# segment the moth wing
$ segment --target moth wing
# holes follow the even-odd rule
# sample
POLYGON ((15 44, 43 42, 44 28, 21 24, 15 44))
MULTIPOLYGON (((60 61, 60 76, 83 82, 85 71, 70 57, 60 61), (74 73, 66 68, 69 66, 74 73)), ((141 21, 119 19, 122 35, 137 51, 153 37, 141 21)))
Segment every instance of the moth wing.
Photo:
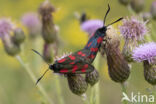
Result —
POLYGON ((92 72, 94 70, 94 66, 82 60, 76 60, 70 63, 73 63, 71 64, 67 64, 65 65, 64 63, 62 70, 61 68, 59 72, 65 74, 70 74, 68 73, 75 74, 82 74, 92 72))

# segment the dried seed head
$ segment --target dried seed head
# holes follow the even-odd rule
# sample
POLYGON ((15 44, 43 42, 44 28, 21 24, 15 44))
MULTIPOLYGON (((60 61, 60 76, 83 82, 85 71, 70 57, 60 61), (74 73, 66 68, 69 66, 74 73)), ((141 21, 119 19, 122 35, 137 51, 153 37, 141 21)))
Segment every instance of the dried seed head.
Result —
POLYGON ((156 0, 152 3, 151 8, 151 12, 153 19, 156 19, 156 0))
POLYGON ((156 85, 156 63, 155 65, 151 65, 148 61, 143 61, 144 67, 144 74, 145 80, 149 83, 153 85, 156 85))
POLYGON ((92 86, 96 84, 99 80, 99 74, 97 70, 95 68, 94 71, 91 72, 86 74, 86 82, 90 84, 92 86))
POLYGON ((130 2, 130 0, 119 0, 120 3, 124 5, 128 5, 130 2))
POLYGON ((12 38, 15 43, 19 45, 23 42, 24 42, 25 38, 25 35, 22 29, 20 28, 16 28, 14 31, 14 36, 12 38))
POLYGON ((57 26, 55 25, 54 25, 52 17, 52 12, 54 12, 54 8, 48 0, 47 0, 41 4, 39 10, 40 16, 41 14, 42 22, 42 33, 43 39, 44 39, 46 43, 53 43, 58 41, 58 35, 57 37, 58 33, 58 29, 59 30, 57 26))
POLYGON ((52 49, 52 44, 49 44, 45 43, 44 45, 43 56, 45 61, 49 63, 51 63, 53 61, 52 58, 53 54, 52 49))
POLYGON ((52 17, 51 13, 55 11, 55 9, 53 5, 48 1, 50 0, 46 0, 40 5, 39 10, 39 12, 44 20, 52 18, 52 17))
POLYGON ((120 51, 119 47, 120 43, 119 38, 117 34, 112 32, 113 33, 109 32, 108 31, 106 38, 107 36, 105 45, 102 45, 105 47, 100 47, 104 49, 107 57, 107 61, 109 74, 112 80, 116 82, 120 82, 121 83, 127 80, 129 76, 130 72, 130 69, 127 62, 124 58, 120 51), (117 36, 118 38, 116 38, 117 36))
POLYGON ((131 0, 131 6, 133 10, 137 13, 141 12, 144 8, 145 4, 145 0, 131 0))
POLYGON ((85 93, 87 89, 88 86, 86 81, 85 80, 81 75, 77 74, 76 75, 68 74, 67 77, 69 87, 71 91, 75 94, 80 96, 81 95, 85 93))
POLYGON ((41 30, 41 22, 38 15, 36 13, 30 12, 25 14, 24 14, 21 20, 24 26, 26 26, 26 28, 27 28, 31 38, 36 38, 34 37, 38 36, 39 33, 40 35, 41 30))

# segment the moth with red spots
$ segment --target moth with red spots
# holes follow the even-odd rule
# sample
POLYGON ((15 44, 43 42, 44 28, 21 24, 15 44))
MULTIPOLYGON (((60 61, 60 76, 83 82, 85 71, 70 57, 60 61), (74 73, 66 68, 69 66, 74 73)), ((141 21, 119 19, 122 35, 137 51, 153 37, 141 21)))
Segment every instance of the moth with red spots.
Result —
MULTIPOLYGON (((96 31, 89 40, 84 48, 76 52, 66 56, 60 59, 55 61, 54 64, 49 65, 49 69, 54 71, 54 73, 69 74, 83 74, 91 72, 94 70, 94 66, 92 65, 91 65, 95 58, 103 40, 103 39, 106 35, 107 28, 108 26, 113 24, 121 20, 123 18, 119 18, 119 19, 112 23, 108 25, 98 29, 96 31)), ((110 6, 108 4, 108 9, 104 18, 104 25, 107 16, 110 10, 110 6)), ((37 83, 40 79, 41 79, 48 70, 38 79, 37 83)), ((38 54, 42 57, 37 51, 33 50, 34 52, 38 54)))

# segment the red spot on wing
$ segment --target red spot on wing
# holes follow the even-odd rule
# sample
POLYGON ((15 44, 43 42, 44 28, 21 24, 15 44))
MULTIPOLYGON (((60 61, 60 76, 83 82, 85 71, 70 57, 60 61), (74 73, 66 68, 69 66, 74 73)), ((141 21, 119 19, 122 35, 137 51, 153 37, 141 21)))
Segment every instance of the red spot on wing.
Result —
POLYGON ((62 69, 61 68, 60 73, 67 73, 68 71, 68 69, 62 69))
POLYGON ((82 54, 81 56, 86 56, 86 54, 82 54))
POLYGON ((97 43, 101 43, 103 40, 102 36, 101 38, 100 36, 97 40, 97 43))
POLYGON ((74 62, 69 63, 72 64, 74 64, 74 62))
POLYGON ((88 68, 88 64, 86 64, 85 63, 84 68, 88 68))
POLYGON ((65 61, 67 59, 64 58, 60 60, 58 60, 58 63, 61 63, 65 61))
POLYGON ((75 60, 75 56, 69 55, 71 56, 67 56, 72 60, 75 60))
POLYGON ((72 70, 72 73, 75 73, 78 68, 78 67, 79 66, 75 65, 72 70))
POLYGON ((88 45, 89 48, 92 43, 91 41, 88 45))
POLYGON ((86 72, 86 69, 82 68, 84 69, 81 69, 81 72, 86 72))
POLYGON ((88 69, 88 64, 85 64, 81 70, 81 72, 86 72, 87 67, 88 69))
POLYGON ((76 54, 81 55, 83 53, 80 51, 76 54))
POLYGON ((91 48, 91 51, 95 52, 98 51, 98 48, 91 48))
POLYGON ((94 58, 96 56, 92 54, 87 58, 94 58))

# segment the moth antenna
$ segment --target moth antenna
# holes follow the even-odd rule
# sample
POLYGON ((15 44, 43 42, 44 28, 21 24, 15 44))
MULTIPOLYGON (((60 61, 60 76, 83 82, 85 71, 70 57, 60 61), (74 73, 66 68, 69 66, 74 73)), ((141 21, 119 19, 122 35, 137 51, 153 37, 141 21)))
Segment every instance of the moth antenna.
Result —
POLYGON ((41 77, 39 77, 36 83, 37 86, 38 83, 49 70, 49 67, 43 74, 41 77))
POLYGON ((45 62, 46 63, 49 65, 51 65, 45 61, 43 56, 37 51, 33 49, 32 50, 32 51, 39 55, 45 62))
POLYGON ((110 26, 111 25, 120 21, 124 18, 122 17, 118 19, 110 24, 109 23, 106 27, 110 26))
POLYGON ((103 26, 105 25, 106 19, 107 16, 110 11, 110 5, 108 3, 108 9, 104 17, 103 26))

